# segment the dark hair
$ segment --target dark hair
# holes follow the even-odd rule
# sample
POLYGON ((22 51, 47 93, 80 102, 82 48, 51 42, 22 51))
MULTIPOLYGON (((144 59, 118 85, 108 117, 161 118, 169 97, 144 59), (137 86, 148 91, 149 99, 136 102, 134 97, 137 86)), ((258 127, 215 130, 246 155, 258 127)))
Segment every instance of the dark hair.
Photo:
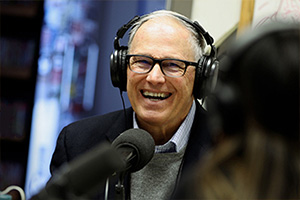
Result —
POLYGON ((223 71, 216 93, 215 110, 219 110, 219 120, 224 122, 221 129, 224 133, 223 137, 205 158, 199 163, 189 180, 182 188, 179 197, 184 198, 207 199, 300 199, 300 171, 299 106, 300 30, 299 24, 293 25, 284 25, 276 23, 251 32, 237 41, 230 50, 227 61, 220 66, 223 71), (239 128, 226 127, 228 122, 231 126, 239 126, 239 128), (230 113, 223 114, 227 107, 230 113), (243 125, 237 124, 238 120, 243 121, 243 125))
POLYGON ((249 47, 245 54, 241 55, 235 65, 240 67, 238 75, 239 75, 238 82, 242 99, 245 103, 245 108, 249 114, 264 127, 269 130, 276 132, 293 139, 299 138, 299 81, 300 53, 299 49, 300 43, 299 26, 298 29, 294 28, 272 32, 257 41, 249 47))
POLYGON ((268 130, 275 132, 293 140, 299 138, 299 89, 300 45, 299 24, 288 24, 274 23, 257 30, 249 32, 239 39, 229 47, 229 52, 227 58, 220 65, 220 75, 215 95, 218 102, 208 102, 209 109, 218 111, 215 115, 220 115, 221 129, 228 134, 234 134, 244 131, 250 118, 268 130))

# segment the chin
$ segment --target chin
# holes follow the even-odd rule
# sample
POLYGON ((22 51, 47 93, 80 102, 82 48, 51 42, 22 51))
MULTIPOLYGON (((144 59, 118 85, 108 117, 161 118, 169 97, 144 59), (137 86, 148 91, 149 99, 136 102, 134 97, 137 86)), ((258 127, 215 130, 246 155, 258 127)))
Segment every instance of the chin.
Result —
POLYGON ((159 125, 165 122, 168 117, 165 117, 168 115, 163 114, 162 111, 144 111, 142 115, 139 116, 139 119, 146 122, 151 124, 155 124, 159 125))

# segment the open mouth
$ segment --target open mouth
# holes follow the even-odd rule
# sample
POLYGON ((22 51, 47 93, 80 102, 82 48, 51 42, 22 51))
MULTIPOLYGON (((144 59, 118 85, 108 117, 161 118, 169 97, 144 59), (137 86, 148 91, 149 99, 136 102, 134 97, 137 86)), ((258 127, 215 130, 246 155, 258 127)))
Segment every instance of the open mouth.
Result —
POLYGON ((162 100, 164 100, 168 98, 173 94, 169 93, 156 93, 147 91, 143 91, 142 89, 141 93, 144 97, 149 99, 157 101, 162 100))

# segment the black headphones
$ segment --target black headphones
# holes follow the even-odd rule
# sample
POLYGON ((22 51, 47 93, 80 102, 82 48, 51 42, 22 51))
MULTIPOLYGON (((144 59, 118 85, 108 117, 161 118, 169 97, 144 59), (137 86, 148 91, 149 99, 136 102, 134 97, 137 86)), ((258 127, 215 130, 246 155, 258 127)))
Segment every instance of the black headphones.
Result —
POLYGON ((220 72, 217 85, 214 92, 208 96, 206 102, 210 117, 212 132, 218 134, 223 132, 228 135, 244 132, 247 125, 246 122, 249 116, 254 117, 257 122, 266 129, 287 135, 293 135, 296 139, 299 135, 299 73, 300 59, 298 58, 300 45, 299 25, 291 25, 279 23, 269 24, 247 33, 227 47, 228 51, 227 56, 220 61, 220 72))
MULTIPOLYGON (((180 16, 176 15, 174 16, 189 24, 195 29, 199 36, 204 38, 206 42, 211 48, 209 55, 204 55, 200 58, 198 62, 198 66, 196 70, 193 94, 195 98, 200 99, 204 98, 207 94, 213 90, 216 84, 218 73, 218 69, 219 63, 216 58, 217 54, 215 46, 213 44, 214 40, 200 25, 197 21, 193 22, 180 16)), ((122 91, 126 91, 127 81, 127 67, 126 58, 128 47, 126 46, 120 46, 119 39, 123 38, 124 34, 139 20, 144 17, 135 16, 134 18, 130 20, 127 24, 123 25, 117 32, 116 36, 114 40, 114 51, 111 55, 110 59, 110 63, 111 79, 113 86, 118 88, 122 91)))

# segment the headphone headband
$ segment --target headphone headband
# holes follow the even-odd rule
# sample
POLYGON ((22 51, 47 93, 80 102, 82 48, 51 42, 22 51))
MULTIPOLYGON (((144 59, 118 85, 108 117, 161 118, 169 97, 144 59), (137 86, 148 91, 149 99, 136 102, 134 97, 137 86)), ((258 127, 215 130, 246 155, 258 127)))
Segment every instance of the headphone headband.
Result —
MULTIPOLYGON (((215 50, 214 44, 213 46, 214 41, 213 37, 198 23, 200 22, 195 21, 193 22, 180 16, 176 15, 174 15, 174 16, 187 23, 194 27, 198 34, 199 32, 203 37, 207 44, 208 45, 209 45, 215 50)), ((122 39, 126 32, 131 28, 133 24, 140 20, 143 17, 136 15, 135 17, 131 19, 128 23, 124 25, 120 28, 118 29, 114 42, 114 48, 116 49, 120 48, 119 39, 122 39)), ((214 52, 213 52, 214 54, 216 53, 214 52)))
POLYGON ((199 22, 196 21, 192 22, 192 21, 187 19, 180 16, 175 15, 176 17, 185 22, 189 24, 193 27, 194 27, 196 31, 202 35, 205 40, 207 44, 208 45, 213 46, 214 39, 210 35, 199 23, 199 22))
POLYGON ((139 16, 135 16, 135 17, 131 19, 128 23, 124 25, 120 28, 118 30, 116 36, 114 40, 114 47, 115 49, 119 49, 120 47, 119 39, 123 38, 123 37, 129 28, 131 28, 134 23, 138 21, 141 17, 139 16))

